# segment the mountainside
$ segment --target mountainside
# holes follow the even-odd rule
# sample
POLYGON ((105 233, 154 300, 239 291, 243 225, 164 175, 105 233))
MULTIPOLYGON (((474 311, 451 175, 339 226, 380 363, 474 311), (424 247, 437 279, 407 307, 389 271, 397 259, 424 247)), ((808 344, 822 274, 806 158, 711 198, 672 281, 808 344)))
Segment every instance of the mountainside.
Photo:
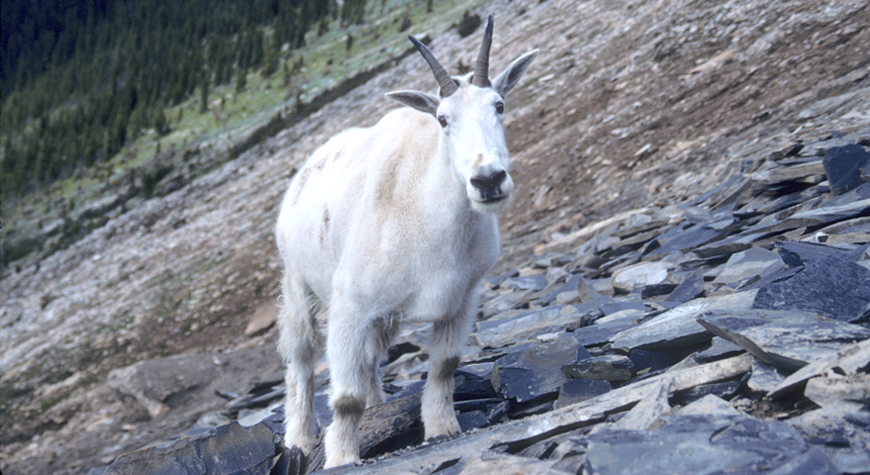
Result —
MULTIPOLYGON (((835 136, 853 142, 870 141, 870 8, 865 1, 766 2, 761 0, 624 2, 549 0, 515 0, 490 2, 471 13, 494 13, 496 21, 490 69, 499 71, 521 53, 537 47, 542 52, 507 102, 506 132, 517 190, 512 206, 501 216, 503 251, 493 275, 524 266, 549 251, 576 251, 615 217, 642 214, 693 201, 748 172, 745 163, 801 143, 813 143, 835 136)), ((280 267, 272 231, 284 190, 305 158, 332 135, 351 126, 370 126, 396 105, 383 94, 396 89, 432 90, 435 84, 423 59, 414 54, 386 63, 382 71, 293 124, 191 182, 134 203, 65 248, 0 280, 0 427, 0 463, 4 473, 86 473, 146 444, 205 423, 200 419, 225 404, 217 392, 241 393, 253 382, 281 379, 282 369, 275 347, 276 328, 267 326, 276 313, 280 267), (154 361, 152 372, 141 377, 132 363, 154 361), (170 370, 174 355, 182 355, 186 370, 170 370), (263 330, 248 326, 263 320, 263 330)), ((427 30, 412 25, 407 33, 430 36, 429 48, 452 73, 474 63, 482 31, 463 38, 450 25, 460 19, 461 5, 452 18, 430 23, 427 30)))

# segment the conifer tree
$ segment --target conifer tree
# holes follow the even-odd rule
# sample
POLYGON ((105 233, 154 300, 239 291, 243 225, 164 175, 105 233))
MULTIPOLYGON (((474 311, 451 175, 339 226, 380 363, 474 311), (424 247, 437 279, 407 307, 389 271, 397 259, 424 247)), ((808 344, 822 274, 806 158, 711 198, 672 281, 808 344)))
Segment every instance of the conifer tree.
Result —
POLYGON ((202 75, 200 90, 200 113, 207 113, 209 106, 208 98, 210 91, 210 82, 207 73, 202 75))

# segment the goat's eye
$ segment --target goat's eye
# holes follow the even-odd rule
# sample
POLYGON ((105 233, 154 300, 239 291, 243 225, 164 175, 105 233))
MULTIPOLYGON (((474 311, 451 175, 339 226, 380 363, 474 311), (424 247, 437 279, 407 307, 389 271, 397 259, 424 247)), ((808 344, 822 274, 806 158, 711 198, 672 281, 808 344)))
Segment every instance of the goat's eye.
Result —
POLYGON ((443 115, 438 115, 437 119, 442 127, 446 127, 447 125, 447 120, 445 116, 443 115))
POLYGON ((496 111, 499 115, 500 114, 504 113, 504 103, 500 101, 495 104, 496 111))

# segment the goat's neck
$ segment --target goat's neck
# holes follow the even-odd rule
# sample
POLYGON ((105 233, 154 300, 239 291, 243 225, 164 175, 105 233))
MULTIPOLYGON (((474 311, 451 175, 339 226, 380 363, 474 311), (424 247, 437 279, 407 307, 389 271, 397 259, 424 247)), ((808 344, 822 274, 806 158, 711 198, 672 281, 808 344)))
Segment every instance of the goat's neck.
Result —
POLYGON ((434 156, 429 162, 429 167, 427 171, 428 195, 435 198, 433 211, 450 225, 450 233, 455 233, 461 229, 478 223, 482 220, 496 219, 494 215, 487 215, 474 210, 467 195, 465 180, 459 173, 454 164, 453 153, 447 138, 443 133, 439 133, 438 145, 434 156), (459 229, 456 224, 460 224, 459 229))

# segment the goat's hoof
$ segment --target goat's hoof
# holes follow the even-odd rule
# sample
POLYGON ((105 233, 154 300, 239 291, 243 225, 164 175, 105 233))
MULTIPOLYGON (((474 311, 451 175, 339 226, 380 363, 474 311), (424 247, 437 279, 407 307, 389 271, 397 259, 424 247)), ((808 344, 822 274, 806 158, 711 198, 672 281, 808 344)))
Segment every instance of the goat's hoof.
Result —
POLYGON ((428 441, 434 441, 442 438, 450 438, 462 431, 457 421, 454 416, 453 420, 449 420, 449 421, 431 425, 431 429, 427 426, 425 439, 428 441))
POLYGON ((315 441, 307 439, 302 439, 284 438, 284 445, 288 451, 292 451, 297 450, 304 454, 310 454, 313 452, 315 445, 315 441))
POLYGON ((324 465, 324 469, 327 469, 350 464, 356 464, 360 463, 360 459, 358 455, 344 454, 341 454, 330 457, 327 457, 326 463, 324 465))

